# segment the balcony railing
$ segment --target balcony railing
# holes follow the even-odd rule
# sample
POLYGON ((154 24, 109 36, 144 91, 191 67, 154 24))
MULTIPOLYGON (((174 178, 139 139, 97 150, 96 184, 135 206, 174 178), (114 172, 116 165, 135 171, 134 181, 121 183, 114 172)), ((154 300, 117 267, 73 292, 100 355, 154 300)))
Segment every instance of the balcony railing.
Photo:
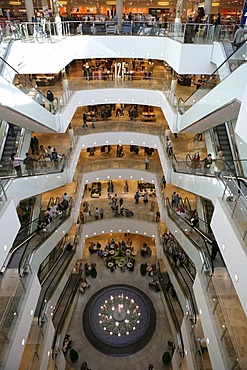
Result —
POLYGON ((223 25, 215 27, 214 25, 206 23, 187 23, 159 22, 148 19, 133 21, 127 21, 119 20, 118 25, 113 21, 109 21, 95 20, 91 19, 86 21, 65 21, 51 22, 44 19, 37 22, 24 22, 20 23, 14 22, 9 22, 2 33, 2 39, 5 41, 20 39, 24 42, 31 42, 35 41, 41 43, 49 42, 54 43, 66 37, 77 35, 110 35, 108 36, 117 35, 149 36, 158 37, 169 37, 179 42, 186 43, 207 44, 211 43, 215 40, 224 41, 230 41, 233 36, 233 27, 223 25))

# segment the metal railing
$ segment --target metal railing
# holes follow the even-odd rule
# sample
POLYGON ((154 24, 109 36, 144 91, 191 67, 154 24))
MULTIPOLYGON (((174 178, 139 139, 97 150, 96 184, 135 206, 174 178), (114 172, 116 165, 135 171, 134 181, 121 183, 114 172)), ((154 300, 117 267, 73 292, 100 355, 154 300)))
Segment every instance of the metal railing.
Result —
POLYGON ((113 21, 104 21, 91 18, 90 20, 80 21, 81 20, 71 21, 62 21, 52 22, 45 19, 35 22, 24 22, 20 23, 14 22, 9 23, 5 28, 5 34, 3 31, 2 40, 4 41, 20 39, 24 42, 54 43, 66 37, 77 35, 115 35, 117 34, 139 36, 168 37, 183 43, 210 44, 215 40, 222 41, 231 41, 233 34, 233 27, 222 25, 216 27, 208 23, 183 23, 165 22, 148 19, 133 20, 129 21, 119 20, 117 24, 113 21))

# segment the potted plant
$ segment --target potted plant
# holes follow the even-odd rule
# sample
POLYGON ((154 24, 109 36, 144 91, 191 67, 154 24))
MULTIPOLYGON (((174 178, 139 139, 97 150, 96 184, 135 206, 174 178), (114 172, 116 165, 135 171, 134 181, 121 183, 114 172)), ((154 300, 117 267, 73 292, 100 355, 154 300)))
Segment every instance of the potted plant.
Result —
POLYGON ((147 272, 147 264, 146 263, 142 263, 140 267, 140 271, 142 276, 145 276, 147 272))
POLYGON ((96 278, 97 276, 97 271, 95 267, 96 266, 92 266, 91 269, 91 276, 92 278, 96 278))
POLYGON ((70 358, 72 362, 76 362, 78 359, 79 358, 78 353, 77 351, 71 348, 70 351, 70 358))
POLYGON ((166 351, 165 351, 162 356, 162 360, 165 365, 167 365, 171 362, 172 358, 170 352, 166 351))

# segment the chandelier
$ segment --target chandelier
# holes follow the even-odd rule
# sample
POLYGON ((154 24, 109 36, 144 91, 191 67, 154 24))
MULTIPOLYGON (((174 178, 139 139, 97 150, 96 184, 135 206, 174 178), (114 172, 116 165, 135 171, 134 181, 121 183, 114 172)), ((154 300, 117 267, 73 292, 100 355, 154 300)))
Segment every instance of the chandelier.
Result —
POLYGON ((110 335, 115 335, 120 337, 122 335, 129 335, 132 330, 135 331, 137 326, 140 324, 140 317, 141 315, 139 307, 132 298, 131 298, 123 294, 116 296, 111 295, 109 299, 105 300, 101 306, 98 314, 99 318, 99 323, 103 330, 109 332, 110 335))

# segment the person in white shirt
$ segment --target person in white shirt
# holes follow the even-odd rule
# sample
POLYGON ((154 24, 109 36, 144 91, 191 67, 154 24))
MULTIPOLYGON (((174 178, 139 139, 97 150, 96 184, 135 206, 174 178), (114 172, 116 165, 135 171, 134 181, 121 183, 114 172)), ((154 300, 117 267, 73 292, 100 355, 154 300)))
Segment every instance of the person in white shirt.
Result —
POLYGON ((235 33, 232 44, 237 48, 238 48, 243 45, 245 41, 246 41, 244 36, 247 32, 247 29, 244 28, 244 25, 240 25, 236 32, 235 33))

